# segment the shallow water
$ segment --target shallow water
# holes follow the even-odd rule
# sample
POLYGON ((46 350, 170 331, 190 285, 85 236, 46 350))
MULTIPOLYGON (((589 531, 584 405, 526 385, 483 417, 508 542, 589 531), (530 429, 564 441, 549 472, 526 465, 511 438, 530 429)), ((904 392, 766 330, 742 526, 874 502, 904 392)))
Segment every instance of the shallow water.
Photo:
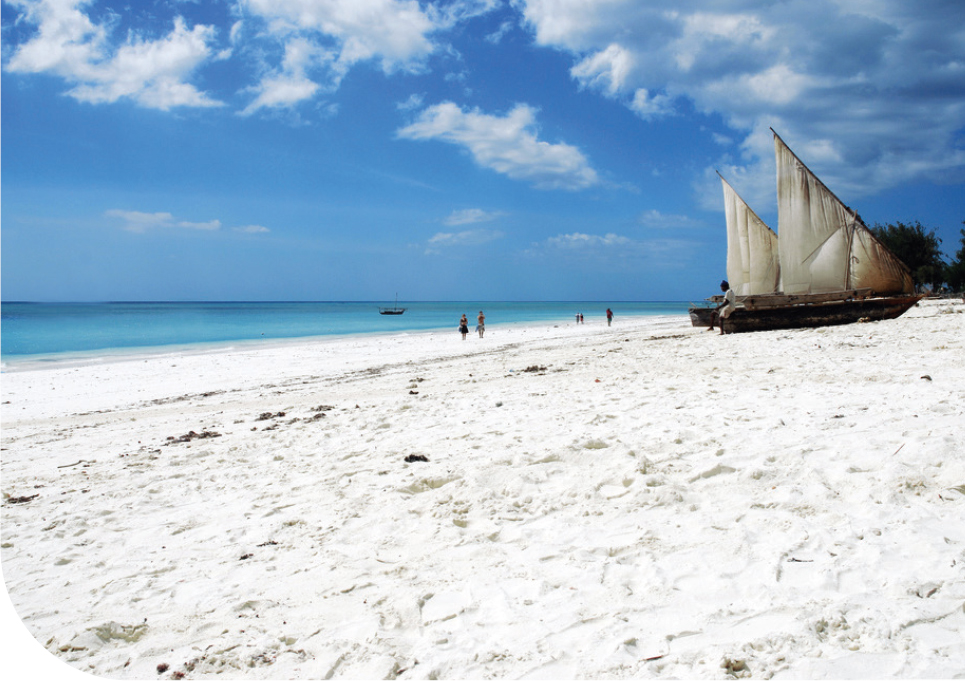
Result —
POLYGON ((602 322, 609 306, 617 317, 686 314, 688 302, 632 302, 610 303, 588 302, 398 302, 407 312, 396 316, 379 315, 379 306, 393 307, 395 302, 145 302, 73 303, 3 303, 0 351, 4 362, 23 359, 62 359, 66 356, 146 348, 160 349, 216 343, 327 336, 409 332, 457 328, 460 315, 466 314, 473 329, 479 310, 485 311, 487 326, 540 322, 575 323, 575 315, 582 312, 586 323, 602 322))

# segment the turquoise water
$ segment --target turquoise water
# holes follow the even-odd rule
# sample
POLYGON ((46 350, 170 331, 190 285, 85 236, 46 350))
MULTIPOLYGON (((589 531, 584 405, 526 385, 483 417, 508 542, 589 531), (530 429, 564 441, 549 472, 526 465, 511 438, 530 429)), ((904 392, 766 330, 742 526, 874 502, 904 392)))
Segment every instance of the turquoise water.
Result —
POLYGON ((298 302, 118 303, 5 303, 0 306, 0 354, 4 362, 47 355, 52 359, 71 355, 104 353, 234 342, 326 336, 408 332, 449 329, 456 333, 459 317, 465 312, 473 329, 479 310, 485 311, 489 330, 499 325, 540 322, 575 323, 575 314, 582 312, 587 323, 604 320, 607 306, 613 309, 617 321, 622 316, 687 315, 688 302, 633 302, 611 303, 565 302, 398 302, 407 311, 401 316, 378 315, 379 302, 298 302))

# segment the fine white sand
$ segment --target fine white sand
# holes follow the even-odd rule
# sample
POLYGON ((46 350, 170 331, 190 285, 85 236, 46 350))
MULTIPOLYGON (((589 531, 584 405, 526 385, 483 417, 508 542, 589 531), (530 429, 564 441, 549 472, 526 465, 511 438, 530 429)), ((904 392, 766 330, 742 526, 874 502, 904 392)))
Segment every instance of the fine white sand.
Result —
POLYGON ((445 333, 293 343, 280 346, 7 372, 2 376, 2 569, 9 596, 24 625, 48 652, 73 668, 109 678, 475 678, 678 677, 727 678, 963 678, 965 659, 965 304, 924 302, 898 320, 820 329, 721 336, 691 327, 684 317, 622 319, 606 324, 501 328, 493 318, 484 339, 445 333))

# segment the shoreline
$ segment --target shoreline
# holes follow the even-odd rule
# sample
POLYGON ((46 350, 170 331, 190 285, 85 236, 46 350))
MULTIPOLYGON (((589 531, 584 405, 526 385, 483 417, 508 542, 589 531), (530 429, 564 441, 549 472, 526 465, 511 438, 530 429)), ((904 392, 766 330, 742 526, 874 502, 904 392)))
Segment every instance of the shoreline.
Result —
MULTIPOLYGON (((102 356, 124 356, 201 348, 208 350, 267 341, 286 342, 296 340, 392 333, 421 333, 455 328, 459 312, 453 312, 455 303, 423 303, 409 311, 406 317, 385 317, 374 313, 366 303, 144 303, 19 304, 14 310, 10 302, 4 306, 4 347, 0 357, 3 366, 32 362, 43 364, 59 359, 96 360, 102 356)), ((460 304, 487 307, 491 324, 566 323, 574 318, 570 311, 594 303, 576 302, 478 302, 460 304)), ((617 312, 622 316, 686 315, 688 303, 680 302, 629 302, 617 312)))
MULTIPOLYGON (((137 361, 168 356, 205 355, 286 347, 298 345, 333 342, 349 342, 355 339, 390 337, 421 337, 451 333, 446 326, 441 328, 400 331, 392 330, 279 338, 259 338, 136 347, 132 346, 84 351, 72 351, 26 355, 16 355, 0 360, 0 373, 10 373, 57 368, 72 368, 86 366, 99 366, 118 362, 137 361)), ((486 333, 529 328, 537 329, 577 327, 576 322, 549 321, 520 321, 488 325, 486 333)), ((620 317, 618 323, 637 322, 644 320, 658 321, 665 324, 679 320, 689 325, 689 318, 685 315, 626 315, 620 317)), ((596 320, 589 326, 596 327, 604 323, 596 320)), ((470 337, 475 339, 475 331, 471 331, 470 337)))
POLYGON ((924 303, 897 320, 814 329, 719 336, 676 319, 500 329, 462 341, 457 332, 353 339, 4 374, 2 492, 23 502, 3 504, 2 556, 5 585, 23 623, 50 654, 76 670, 115 679, 231 676, 256 679, 361 678, 719 678, 724 674, 769 678, 950 677, 965 667, 965 458, 961 450, 965 417, 965 305, 924 303))

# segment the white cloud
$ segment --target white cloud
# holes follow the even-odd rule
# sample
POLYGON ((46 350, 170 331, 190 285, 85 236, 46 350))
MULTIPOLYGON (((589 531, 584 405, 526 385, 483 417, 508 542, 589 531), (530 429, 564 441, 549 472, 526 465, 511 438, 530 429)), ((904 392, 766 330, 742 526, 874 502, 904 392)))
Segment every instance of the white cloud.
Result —
POLYGON ((629 106, 634 112, 644 120, 648 120, 674 114, 671 97, 665 95, 655 95, 651 96, 647 89, 641 88, 635 92, 632 100, 629 106))
POLYGON ((485 36, 485 39, 492 44, 499 44, 502 40, 514 27, 514 23, 510 21, 504 21, 496 31, 485 36))
POLYGON ((269 48, 262 53, 261 59, 268 60, 272 43, 285 45, 285 58, 282 64, 273 65, 266 61, 261 82, 249 90, 259 95, 242 113, 249 114, 264 108, 290 107, 321 92, 334 92, 352 67, 363 62, 376 62, 385 73, 419 73, 425 70, 427 58, 440 49, 433 36, 499 6, 497 0, 460 0, 443 4, 424 4, 414 0, 240 0, 238 5, 249 19, 265 27, 260 36, 269 48), (291 45, 296 42, 302 43, 317 57, 294 65, 289 59, 291 45))
POLYGON ((94 23, 82 10, 91 4, 90 0, 43 0, 33 3, 22 0, 10 0, 11 4, 21 9, 23 20, 37 27, 37 34, 14 51, 6 67, 8 71, 24 73, 50 72, 75 85, 68 93, 78 100, 92 103, 113 102, 126 97, 145 107, 166 110, 178 106, 207 107, 221 105, 186 81, 205 61, 224 57, 224 53, 213 54, 210 44, 214 39, 214 28, 198 25, 190 29, 180 17, 175 18, 173 29, 163 38, 149 41, 133 31, 128 34, 126 42, 115 49, 110 43, 109 26, 94 23))
POLYGON ((465 230, 465 231, 449 233, 441 232, 432 236, 427 242, 426 254, 439 254, 443 248, 477 246, 503 238, 503 233, 496 230, 465 230))
POLYGON ((703 222, 694 219, 684 215, 663 214, 658 210, 652 209, 641 214, 638 218, 638 223, 642 226, 649 229, 691 229, 706 226, 703 222))
POLYGON ((163 227, 167 227, 173 225, 173 218, 172 214, 166 212, 148 213, 137 211, 131 211, 116 209, 106 211, 105 215, 122 220, 125 224, 125 229, 134 232, 143 232, 150 228, 163 227))
POLYGON ((257 97, 240 114, 246 116, 264 108, 276 109, 290 107, 304 100, 312 98, 320 88, 319 84, 311 80, 307 75, 308 71, 331 62, 333 56, 310 41, 300 37, 291 37, 285 45, 283 59, 279 68, 263 76, 259 84, 247 90, 257 93, 257 97))
POLYGON ((264 108, 285 108, 312 97, 319 88, 318 84, 301 75, 286 74, 265 78, 256 86, 250 90, 259 94, 240 114, 246 116, 264 108))
POLYGON ((220 229, 221 225, 220 221, 215 219, 207 222, 200 222, 202 223, 183 221, 177 223, 177 226, 182 228, 206 231, 214 231, 220 229))
POLYGON ((501 212, 489 212, 475 208, 453 211, 443 222, 448 226, 458 226, 458 225, 479 223, 492 221, 501 217, 505 214, 501 212))
POLYGON ((575 232, 573 233, 560 235, 548 238, 546 244, 552 247, 564 249, 577 249, 593 247, 619 247, 626 246, 634 242, 629 238, 611 233, 603 235, 594 235, 575 232))
POLYGON ((336 42, 339 61, 350 65, 359 61, 374 58, 381 59, 383 68, 388 72, 398 69, 408 70, 418 64, 433 51, 434 46, 428 36, 435 28, 430 18, 414 0, 241 0, 240 4, 249 14, 265 21, 271 34, 284 37, 295 35, 332 38, 336 42))
POLYGON ((423 107, 424 99, 423 95, 417 94, 411 94, 408 99, 397 104, 397 109, 404 111, 410 111, 423 107))
POLYGON ((533 183, 537 188, 578 190, 600 184, 597 174, 578 148, 562 143, 553 144, 537 140, 536 111, 527 105, 519 104, 505 116, 488 115, 477 110, 465 111, 452 102, 445 102, 425 109, 413 124, 399 130, 399 138, 415 140, 441 140, 461 146, 468 150, 478 164, 514 179, 533 183))
POLYGON ((634 58, 630 52, 617 44, 611 44, 604 50, 598 52, 584 59, 571 69, 571 75, 584 87, 599 89, 610 96, 614 96, 622 90, 628 75, 632 70, 634 58))
MULTIPOLYGON (((158 212, 152 213, 119 209, 112 209, 105 212, 106 216, 120 220, 123 224, 123 229, 137 233, 143 233, 153 229, 165 229, 172 228, 214 232, 220 230, 223 226, 221 221, 217 219, 201 222, 178 220, 169 212, 158 212)), ((233 227, 233 231, 252 234, 269 232, 268 228, 258 225, 233 227)))
POLYGON ((833 143, 838 161, 820 169, 820 174, 856 196, 875 192, 905 181, 943 179, 950 172, 963 173, 965 152, 956 141, 965 120, 965 43, 961 39, 961 26, 965 24, 965 6, 958 0, 912 3, 895 0, 864 0, 858 3, 818 0, 805 3, 749 3, 743 0, 721 0, 710 5, 692 0, 601 0, 517 0, 516 5, 538 44, 569 54, 573 61, 571 75, 581 85, 621 101, 648 122, 673 112, 672 102, 688 99, 699 112, 720 116, 739 135, 747 136, 739 166, 764 178, 772 168, 773 150, 760 143, 770 124, 797 150, 814 140, 833 143))
POLYGON ((595 234, 575 232, 550 237, 534 245, 524 253, 528 256, 566 262, 568 266, 578 267, 590 263, 604 264, 615 270, 638 270, 641 266, 663 270, 669 269, 678 270, 687 268, 697 250, 695 242, 687 239, 663 237, 636 239, 613 233, 595 234))
POLYGON ((265 107, 289 107, 314 96, 319 90, 331 92, 337 89, 349 69, 360 61, 377 60, 386 73, 421 71, 426 59, 436 48, 429 35, 438 28, 415 0, 241 0, 239 4, 250 17, 265 24, 267 41, 285 44, 285 58, 279 66, 266 68, 267 73, 259 84, 251 89, 259 95, 244 111, 246 115, 265 107))

